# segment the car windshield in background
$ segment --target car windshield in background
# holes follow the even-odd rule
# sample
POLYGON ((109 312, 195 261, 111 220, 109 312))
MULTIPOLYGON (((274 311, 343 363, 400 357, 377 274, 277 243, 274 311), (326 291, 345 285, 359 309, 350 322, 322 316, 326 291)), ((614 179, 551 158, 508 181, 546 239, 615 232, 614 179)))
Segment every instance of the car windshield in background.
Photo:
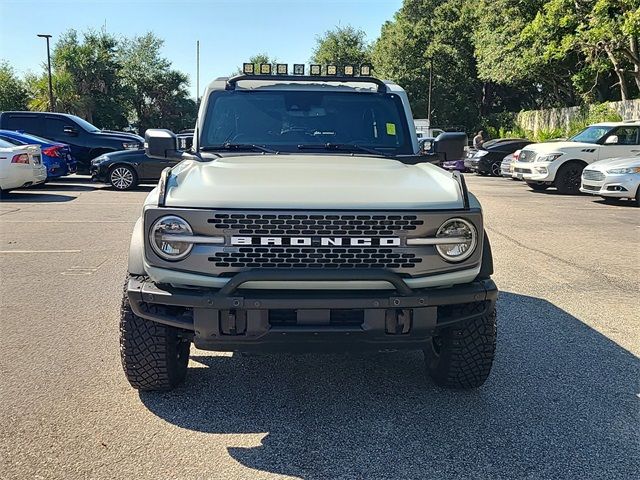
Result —
POLYGON ((346 145, 351 144, 378 150, 390 155, 412 153, 412 146, 403 107, 400 98, 394 94, 278 90, 264 91, 236 91, 214 92, 210 100, 201 139, 201 148, 220 146, 226 144, 261 145, 280 151, 298 151, 298 145, 346 145))
POLYGON ((17 146, 7 141, 0 139, 0 148, 12 148, 17 146))
POLYGON ((576 142, 591 143, 596 143, 609 132, 615 127, 608 126, 590 126, 580 132, 576 135, 570 138, 570 141, 576 142))
POLYGON ((89 132, 98 132, 101 130, 96 127, 90 123, 83 119, 74 115, 68 115, 85 130, 89 132))

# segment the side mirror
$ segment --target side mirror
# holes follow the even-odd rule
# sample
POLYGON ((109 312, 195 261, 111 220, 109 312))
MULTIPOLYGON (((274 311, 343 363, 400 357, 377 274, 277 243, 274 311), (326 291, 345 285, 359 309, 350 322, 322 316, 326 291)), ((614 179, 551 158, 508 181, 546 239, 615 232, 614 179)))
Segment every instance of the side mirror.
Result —
POLYGON ((606 138, 604 143, 608 145, 614 144, 618 144, 619 142, 619 137, 616 135, 612 135, 606 138))
POLYGON ((63 132, 68 135, 71 136, 77 136, 78 134, 78 133, 77 129, 71 126, 64 126, 63 128, 63 132))
POLYGON ((149 158, 164 159, 174 159, 181 158, 182 152, 178 147, 178 140, 175 134, 169 130, 163 129, 148 129, 145 133, 145 153, 149 158))
POLYGON ((433 151, 440 157, 442 161, 449 161, 463 159, 465 156, 465 147, 467 143, 467 137, 465 133, 461 132, 443 132, 434 141, 433 151))

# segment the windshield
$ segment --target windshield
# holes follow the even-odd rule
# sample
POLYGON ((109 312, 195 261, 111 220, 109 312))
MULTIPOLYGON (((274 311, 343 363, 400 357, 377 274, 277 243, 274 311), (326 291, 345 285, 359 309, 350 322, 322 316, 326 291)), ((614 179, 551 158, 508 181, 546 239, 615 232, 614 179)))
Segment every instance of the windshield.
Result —
POLYGON ((96 127, 90 123, 83 119, 74 115, 67 115, 71 118, 77 123, 80 127, 89 132, 99 132, 100 130, 96 127))
POLYGON ((590 126, 583 130, 568 140, 575 142, 592 143, 596 143, 605 136, 605 135, 616 127, 606 126, 590 126))
POLYGON ((0 148, 11 148, 15 146, 7 141, 0 139, 0 148))
POLYGON ((377 93, 265 90, 261 91, 219 91, 212 94, 209 103, 200 143, 202 148, 234 143, 261 145, 280 151, 297 151, 299 145, 351 144, 383 151, 387 154, 412 154, 412 146, 402 103, 398 95, 377 93))

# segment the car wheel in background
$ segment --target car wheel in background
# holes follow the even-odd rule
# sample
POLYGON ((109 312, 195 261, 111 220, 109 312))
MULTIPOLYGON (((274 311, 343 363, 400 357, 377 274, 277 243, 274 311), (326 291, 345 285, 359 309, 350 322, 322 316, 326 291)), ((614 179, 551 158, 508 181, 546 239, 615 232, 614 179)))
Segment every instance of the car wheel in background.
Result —
POLYGON ((635 205, 636 207, 640 207, 640 186, 638 186, 638 187, 635 198, 635 205))
POLYGON ((117 165, 111 169, 109 175, 109 182, 116 190, 128 190, 135 187, 137 185, 138 181, 137 175, 133 168, 126 165, 117 165))
POLYGON ((543 191, 547 190, 550 186, 549 184, 543 183, 527 182, 527 184, 532 190, 537 191, 543 191))
POLYGON ((491 166, 491 175, 495 177, 501 176, 501 168, 499 163, 493 163, 491 166))
POLYGON ((559 193, 571 195, 578 194, 581 182, 581 176, 584 168, 584 164, 577 162, 569 162, 561 166, 556 176, 555 185, 559 193))

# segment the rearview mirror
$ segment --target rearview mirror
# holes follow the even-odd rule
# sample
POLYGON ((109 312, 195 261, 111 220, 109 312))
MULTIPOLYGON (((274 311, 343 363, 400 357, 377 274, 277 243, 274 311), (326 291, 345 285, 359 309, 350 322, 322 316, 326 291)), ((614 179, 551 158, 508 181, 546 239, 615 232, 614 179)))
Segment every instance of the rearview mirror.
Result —
POLYGON ((612 144, 618 144, 619 142, 619 137, 616 135, 612 135, 608 137, 607 137, 604 143, 609 145, 612 144))
POLYGON ((178 147, 178 140, 175 134, 169 130, 163 129, 148 129, 145 133, 145 153, 149 158, 164 159, 172 159, 181 158, 182 152, 178 147))
POLYGON ((458 160, 464 158, 465 154, 464 149, 467 143, 467 135, 462 132, 443 132, 434 141, 433 151, 439 156, 441 161, 445 161, 458 160))

